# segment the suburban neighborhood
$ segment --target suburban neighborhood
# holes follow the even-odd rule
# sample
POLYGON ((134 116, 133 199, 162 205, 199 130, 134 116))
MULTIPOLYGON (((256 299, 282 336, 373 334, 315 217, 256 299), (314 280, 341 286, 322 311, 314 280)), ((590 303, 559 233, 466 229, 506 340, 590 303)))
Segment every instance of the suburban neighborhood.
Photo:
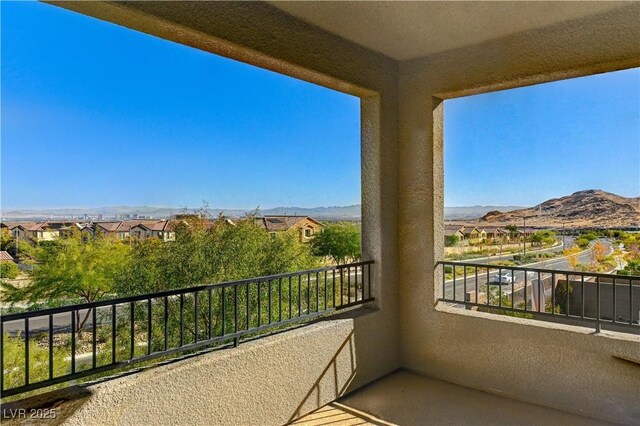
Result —
MULTIPOLYGON (((0 222, 1 232, 6 232, 17 240, 38 242, 51 241, 64 236, 74 230, 88 237, 115 237, 120 240, 127 241, 141 241, 151 238, 155 238, 165 241, 175 241, 175 226, 187 220, 190 215, 179 215, 172 220, 137 220, 74 222, 49 221, 37 222, 0 222)), ((322 223, 308 216, 264 216, 249 218, 259 227, 273 236, 277 233, 293 229, 299 232, 300 242, 308 242, 323 228, 322 223)), ((211 227, 217 224, 224 223, 232 226, 246 218, 232 218, 221 217, 213 220, 205 219, 204 223, 205 227, 211 227)))

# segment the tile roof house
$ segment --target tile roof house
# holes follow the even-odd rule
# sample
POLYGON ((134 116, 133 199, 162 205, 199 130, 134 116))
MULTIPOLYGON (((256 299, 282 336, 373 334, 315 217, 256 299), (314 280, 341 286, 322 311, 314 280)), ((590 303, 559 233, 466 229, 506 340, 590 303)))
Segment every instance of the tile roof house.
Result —
POLYGON ((465 226, 461 225, 445 225, 444 228, 444 233, 445 237, 448 236, 457 236, 459 240, 459 241, 463 241, 465 239, 465 235, 464 232, 465 226))
POLYGON ((299 230, 300 242, 307 242, 311 240, 317 232, 321 230, 323 226, 320 222, 308 216, 284 216, 267 216, 256 218, 256 223, 272 235, 278 232, 287 231, 291 229, 295 229, 299 230))
POLYGON ((4 262, 5 261, 13 261, 13 257, 6 251, 2 250, 4 251, 0 251, 0 261, 4 262))
POLYGON ((486 237, 486 233, 482 230, 481 230, 474 226, 464 227, 464 231, 465 238, 469 243, 474 244, 482 242, 486 237))
POLYGON ((22 240, 29 238, 28 233, 28 228, 29 228, 34 224, 32 223, 17 223, 10 226, 10 232, 13 237, 17 240, 19 239, 22 240))
POLYGON ((510 239, 510 232, 504 228, 492 226, 487 227, 482 227, 482 229, 486 234, 486 239, 492 241, 503 241, 508 242, 510 239))
POLYGON ((129 238, 130 234, 131 223, 127 221, 116 221, 114 222, 98 222, 94 223, 94 234, 99 234, 107 236, 116 236, 119 240, 124 240, 129 238))
POLYGON ((30 238, 36 241, 52 241, 60 237, 60 232, 65 230, 72 226, 77 225, 72 222, 63 222, 46 221, 30 224, 22 224, 26 231, 26 237, 30 238))
POLYGON ((175 240, 175 232, 173 229, 172 222, 167 220, 163 220, 159 221, 145 221, 139 222, 130 227, 129 233, 131 237, 140 240, 142 240, 153 237, 158 238, 166 242, 175 240))

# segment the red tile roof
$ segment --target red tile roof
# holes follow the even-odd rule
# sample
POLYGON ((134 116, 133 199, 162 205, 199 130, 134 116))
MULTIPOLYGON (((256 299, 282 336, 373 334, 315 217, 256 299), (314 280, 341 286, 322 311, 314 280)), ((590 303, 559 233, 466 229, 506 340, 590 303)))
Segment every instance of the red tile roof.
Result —
POLYGON ((0 251, 0 261, 13 261, 13 257, 6 251, 0 251))

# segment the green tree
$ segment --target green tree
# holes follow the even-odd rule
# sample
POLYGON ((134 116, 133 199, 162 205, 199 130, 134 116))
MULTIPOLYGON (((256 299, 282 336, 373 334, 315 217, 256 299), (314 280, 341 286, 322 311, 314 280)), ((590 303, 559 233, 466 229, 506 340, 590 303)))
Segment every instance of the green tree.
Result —
POLYGON ((15 240, 11 234, 7 230, 2 230, 0 233, 0 250, 7 251, 14 256, 15 253, 15 240))
POLYGON ((640 276, 640 259, 636 260, 627 261, 629 262, 627 264, 622 270, 618 271, 618 274, 623 275, 633 275, 640 276))
POLYGON ((332 259, 336 264, 343 264, 355 259, 359 259, 361 252, 361 246, 360 229, 356 224, 350 223, 343 223, 339 224, 331 224, 324 227, 316 236, 312 242, 314 252, 317 256, 328 257, 332 259))
POLYGON ((567 308, 569 305, 570 296, 573 291, 573 287, 570 283, 565 280, 561 280, 556 284, 555 291, 555 299, 556 305, 553 312, 564 314, 568 313, 567 312, 567 308))
POLYGON ((575 244, 579 247, 584 249, 587 248, 590 242, 590 240, 586 238, 581 237, 575 240, 575 244))
POLYGON ((518 235, 518 230, 517 226, 513 224, 510 224, 505 227, 509 232, 509 236, 511 240, 514 240, 518 235))
POLYGON ((457 245, 459 241, 459 237, 455 235, 449 235, 445 236, 445 247, 452 247, 457 245))
POLYGON ((547 230, 539 231, 532 234, 530 238, 530 241, 535 244, 540 246, 553 244, 556 240, 556 236, 555 232, 547 230))
POLYGON ((10 261, 2 261, 0 264, 0 278, 12 279, 17 277, 20 273, 20 269, 14 262, 10 261))
POLYGON ((154 239, 149 239, 133 244, 127 267, 117 281, 116 289, 119 294, 127 295, 190 287, 207 283, 221 282, 314 268, 318 264, 308 244, 301 243, 294 231, 279 233, 273 238, 258 225, 254 217, 250 216, 231 225, 221 219, 212 223, 195 217, 177 224, 174 229, 176 236, 175 241, 164 242, 154 239))
MULTIPOLYGON (((116 277, 120 275, 127 264, 127 257, 130 247, 114 238, 96 238, 83 241, 79 232, 75 230, 69 237, 33 247, 32 252, 34 267, 29 273, 31 280, 30 284, 22 288, 2 282, 6 302, 24 302, 35 303, 43 301, 77 298, 90 302, 96 301, 113 292, 116 277)), ((81 320, 78 312, 77 330, 81 330, 89 315, 89 311, 81 320)))

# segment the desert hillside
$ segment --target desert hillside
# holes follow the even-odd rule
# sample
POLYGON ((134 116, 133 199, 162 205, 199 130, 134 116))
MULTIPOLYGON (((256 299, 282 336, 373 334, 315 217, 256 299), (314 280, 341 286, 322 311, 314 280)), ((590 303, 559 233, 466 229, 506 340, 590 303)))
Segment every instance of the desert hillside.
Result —
POLYGON ((498 224, 521 223, 523 216, 527 216, 527 225, 554 225, 558 226, 564 223, 567 226, 628 226, 640 224, 640 197, 628 198, 600 190, 586 190, 574 193, 568 196, 551 199, 530 208, 519 209, 505 212, 497 211, 492 211, 483 216, 479 221, 498 224))

